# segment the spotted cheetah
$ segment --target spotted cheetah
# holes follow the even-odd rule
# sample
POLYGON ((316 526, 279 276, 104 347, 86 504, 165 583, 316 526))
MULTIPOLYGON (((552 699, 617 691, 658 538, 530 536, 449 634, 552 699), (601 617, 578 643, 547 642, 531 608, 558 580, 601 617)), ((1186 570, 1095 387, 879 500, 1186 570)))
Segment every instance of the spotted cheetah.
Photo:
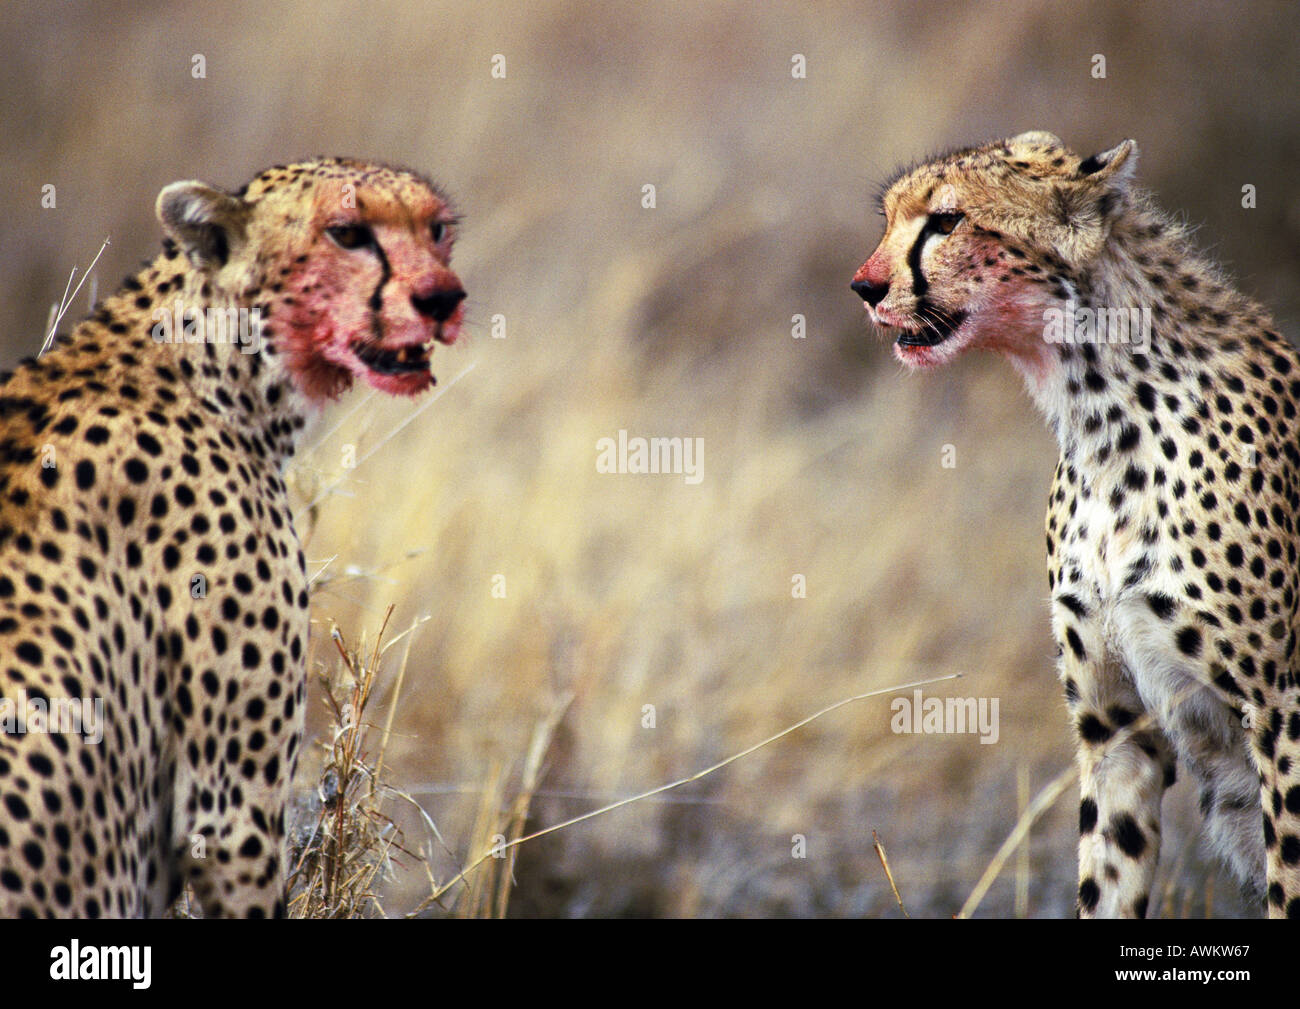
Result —
POLYGON ((1131 139, 1090 158, 1074 155, 1051 133, 1033 132, 942 156, 902 172, 883 192, 884 237, 851 281, 874 323, 895 335, 895 356, 912 369, 939 366, 974 346, 1009 357, 1059 441, 1060 453, 1046 519, 1049 588, 1059 668, 1076 738, 1081 783, 1078 912, 1083 917, 1145 917, 1159 852, 1161 799, 1180 760, 1197 781, 1208 836, 1252 897, 1276 917, 1300 917, 1300 696, 1296 673, 1299 360, 1263 309, 1238 293, 1192 246, 1186 228, 1159 210, 1132 182, 1138 153, 1131 139))
POLYGON ((464 289, 449 264, 457 221, 444 194, 412 171, 351 160, 325 158, 269 169, 232 194, 189 180, 164 187, 156 205, 165 236, 161 252, 42 358, 24 361, 0 388, 0 916, 160 916, 189 882, 206 917, 284 915, 285 804, 302 734, 309 586, 281 475, 307 414, 360 380, 386 393, 412 397, 430 388, 432 343, 452 344, 462 327, 464 289))

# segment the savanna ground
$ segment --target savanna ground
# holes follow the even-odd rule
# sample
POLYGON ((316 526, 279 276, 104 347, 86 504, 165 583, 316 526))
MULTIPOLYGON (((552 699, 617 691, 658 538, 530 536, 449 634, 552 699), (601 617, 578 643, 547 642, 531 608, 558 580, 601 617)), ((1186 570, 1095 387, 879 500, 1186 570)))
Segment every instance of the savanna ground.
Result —
MULTIPOLYGON (((1041 521, 1055 448, 1007 366, 974 356, 935 376, 905 376, 868 329, 848 281, 879 235, 874 186, 897 164, 950 145, 1044 127, 1086 153, 1135 137, 1143 182, 1202 227, 1201 238, 1294 337, 1300 330, 1296 14, 1284 3, 662 5, 239 3, 6 4, 0 26, 2 365, 34 351, 73 266, 84 268, 109 236, 92 281, 103 292, 156 247, 155 192, 177 177, 236 187, 264 165, 316 153, 352 154, 415 165, 446 184, 466 217, 455 263, 470 292, 469 340, 434 355, 439 398, 391 403, 356 390, 323 417, 291 471, 315 588, 313 755, 299 773, 304 802, 316 788, 332 714, 314 672, 349 681, 340 652, 373 645, 390 605, 386 652, 355 756, 374 767, 385 734, 382 811, 397 821, 405 849, 352 896, 363 913, 408 912, 501 834, 536 829, 703 769, 842 697, 960 671, 927 693, 999 699, 999 738, 894 735, 888 696, 854 702, 699 781, 519 846, 510 888, 502 865, 421 913, 508 913, 539 916, 892 916, 900 913, 871 840, 878 832, 909 914, 956 914, 1032 795, 1072 760, 1048 628, 1041 521), (597 473, 596 442, 618 433, 703 438, 704 480, 597 473), (1258 209, 1241 208, 1242 185, 1257 187, 1258 209), (807 57, 807 79, 791 77, 793 54, 807 57), (57 208, 41 208, 43 185, 56 186, 57 208), (656 186, 656 208, 641 207, 644 184, 656 186)), ((979 915, 1063 916, 1073 910, 1075 791, 1070 787, 1037 824, 978 908, 979 915)), ((1242 914, 1233 886, 1198 849, 1193 798, 1181 784, 1167 798, 1159 908, 1165 915, 1242 914)))

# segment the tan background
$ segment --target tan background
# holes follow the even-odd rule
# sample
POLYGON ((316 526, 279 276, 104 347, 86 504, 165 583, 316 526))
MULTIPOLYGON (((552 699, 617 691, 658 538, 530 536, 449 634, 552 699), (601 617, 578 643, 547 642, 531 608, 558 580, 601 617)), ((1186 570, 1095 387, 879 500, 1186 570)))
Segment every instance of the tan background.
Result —
MULTIPOLYGON (((339 484, 301 528, 319 581, 315 661, 330 666, 329 621, 353 638, 373 634, 388 603, 400 628, 422 615, 395 721, 392 780, 418 798, 454 855, 434 845, 440 877, 465 856, 481 789, 497 773, 509 795, 534 725, 561 692, 573 692, 530 823, 537 827, 697 770, 842 697, 928 675, 966 674, 932 692, 1000 699, 1000 741, 892 735, 887 698, 855 703, 698 783, 527 845, 516 871, 513 913, 556 915, 898 915, 870 841, 879 831, 912 914, 951 916, 1014 823, 1018 772, 1037 789, 1071 761, 1047 624, 1041 517, 1055 450, 1008 366, 973 357, 936 376, 906 377, 868 330, 847 282, 878 236, 874 186, 897 165, 947 146, 1044 127, 1086 154, 1135 137, 1142 181, 1201 228, 1201 238, 1293 336, 1300 330, 1296 16, 1288 3, 650 5, 337 3, 10 3, 1 15, 0 365, 34 351, 71 267, 87 265, 107 235, 96 283, 109 289, 158 243, 152 199, 165 182, 191 176, 234 188, 266 164, 326 152, 410 163, 445 183, 466 216, 455 262, 470 291, 468 341, 434 357, 445 394, 397 437, 385 440, 412 407, 354 394, 328 413, 291 475, 307 497, 339 484), (595 441, 624 428, 634 435, 703 437, 705 481, 596 474, 595 441), (352 471, 340 466, 347 445, 369 459, 352 471), (808 79, 791 79, 792 54, 807 56, 808 79), (1245 183, 1258 187, 1258 210, 1240 208, 1245 183), (791 599, 792 575, 807 576, 808 599, 791 599), (790 338, 793 314, 807 316, 807 340, 790 338), (57 210, 39 207, 44 184, 57 186, 57 210), (792 835, 807 836, 808 858, 791 859, 792 835), (643 184, 657 186, 657 209, 640 208, 643 184), (492 55, 505 55, 507 79, 490 77, 492 55), (641 728, 642 705, 656 705, 657 728, 641 728), (1107 57, 1107 79, 1090 76, 1094 53, 1107 57), (506 575, 507 599, 490 597, 494 574, 506 575), (206 57, 206 80, 190 77, 193 54, 206 57), (495 314, 506 317, 507 339, 489 336, 495 314), (957 468, 940 467, 942 446, 955 446, 957 468)), ((1240 913, 1230 885, 1196 848, 1194 802, 1181 784, 1169 799, 1160 904, 1165 914, 1240 913)), ((1025 913, 1052 917, 1072 911, 1074 790, 1031 834, 1025 913)), ((409 860, 388 885, 384 906, 401 911, 426 888, 409 860)), ((996 883, 980 913, 1013 914, 1014 871, 996 883)), ((432 840, 410 809, 399 814, 413 848, 432 840)))

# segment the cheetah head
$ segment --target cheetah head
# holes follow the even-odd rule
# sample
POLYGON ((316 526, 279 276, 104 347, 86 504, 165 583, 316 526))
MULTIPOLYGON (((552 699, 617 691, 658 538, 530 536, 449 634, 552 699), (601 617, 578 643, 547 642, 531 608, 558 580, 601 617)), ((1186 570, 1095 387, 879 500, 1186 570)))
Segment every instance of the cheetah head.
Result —
POLYGON ((971 346, 1004 352, 1028 373, 1040 371, 1050 363, 1043 311, 1076 295, 1071 279, 1084 272, 1102 254, 1113 222, 1127 204, 1136 148, 1130 139, 1098 155, 1080 159, 1049 133, 1031 132, 976 148, 960 150, 907 170, 884 189, 879 206, 887 224, 879 245, 854 276, 851 288, 860 296, 873 323, 895 336, 894 354, 910 368, 943 365, 971 346))
POLYGON ((296 385, 311 401, 334 399, 359 379, 390 395, 417 395, 434 384, 429 358, 435 342, 451 345, 460 333, 465 293, 449 262, 458 222, 444 195, 425 179, 404 169, 333 158, 268 169, 237 193, 226 193, 196 181, 176 182, 160 192, 156 211, 168 237, 184 251, 208 299, 259 310, 263 350, 282 356, 296 385))

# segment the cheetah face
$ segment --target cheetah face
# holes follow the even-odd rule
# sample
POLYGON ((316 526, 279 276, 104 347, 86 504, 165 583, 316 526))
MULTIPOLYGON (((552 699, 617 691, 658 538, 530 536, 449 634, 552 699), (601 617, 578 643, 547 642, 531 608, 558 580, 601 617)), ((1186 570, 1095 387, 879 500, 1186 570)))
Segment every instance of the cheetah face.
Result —
POLYGON ((936 365, 954 356, 971 342, 978 290, 959 278, 958 262, 971 252, 967 214, 956 206, 949 185, 945 200, 937 205, 923 204, 896 211, 876 251, 854 278, 853 289, 862 297, 870 318, 877 326, 895 331, 895 354, 906 364, 917 366, 936 365))
POLYGON ((1052 359, 1045 337, 1044 313, 1073 294, 1069 279, 1101 252, 1111 219, 1122 203, 1126 178, 1118 173, 1133 148, 1131 140, 1088 160, 1068 152, 1050 133, 1027 133, 1010 140, 957 152, 905 173, 886 190, 880 202, 887 229, 878 246, 853 277, 852 288, 863 300, 871 322, 895 336, 894 355, 909 367, 922 368, 943 365, 971 346, 1005 353, 1028 371, 1042 371, 1052 359))
POLYGON ((429 360, 435 343, 454 344, 463 323, 465 291, 449 263, 458 222, 445 197, 426 180, 402 170, 331 159, 268 170, 235 196, 196 183, 177 183, 163 191, 159 201, 159 218, 214 287, 236 302, 256 305, 263 313, 263 335, 273 353, 282 356, 297 387, 312 401, 332 399, 359 380, 392 395, 417 395, 435 384, 429 360))
POLYGON ((435 343, 450 345, 458 338, 463 318, 465 292, 449 264, 456 222, 442 201, 431 193, 410 216, 383 211, 375 194, 357 197, 362 208, 326 213, 313 224, 311 250, 305 264, 288 278, 292 301, 280 310, 278 320, 287 330, 291 368, 310 387, 339 387, 359 378, 378 390, 397 395, 416 395, 434 384, 429 360, 435 343))

